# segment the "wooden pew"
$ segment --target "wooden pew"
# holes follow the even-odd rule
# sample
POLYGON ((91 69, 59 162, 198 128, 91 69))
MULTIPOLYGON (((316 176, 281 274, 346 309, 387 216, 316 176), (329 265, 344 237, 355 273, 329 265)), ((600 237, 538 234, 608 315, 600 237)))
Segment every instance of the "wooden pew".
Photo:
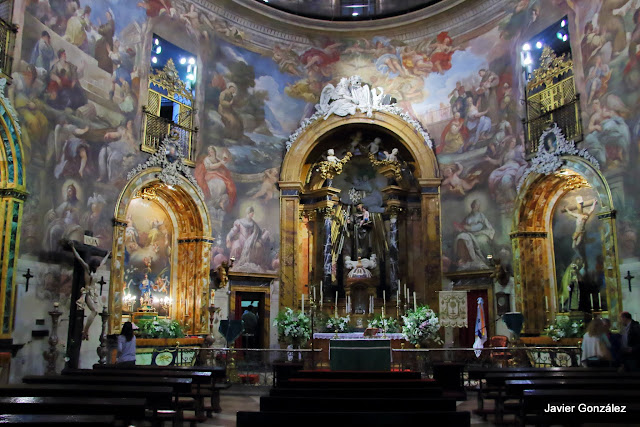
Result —
POLYGON ((108 377, 114 375, 118 375, 122 376, 129 375, 142 378, 153 378, 159 376, 169 378, 184 378, 192 380, 192 384, 196 384, 196 392, 193 396, 190 389, 188 393, 182 393, 179 397, 193 397, 195 402, 195 410, 197 421, 201 422, 205 420, 204 409, 204 396, 202 392, 202 386, 212 383, 212 373, 199 371, 184 371, 170 370, 130 369, 89 370, 81 369, 64 369, 61 375, 76 375, 99 376, 108 377))
POLYGON ((341 371, 313 370, 301 370, 292 374, 291 378, 320 379, 369 379, 398 380, 421 379, 421 373, 417 371, 341 371))
POLYGON ((470 412, 464 412, 368 412, 249 412, 239 411, 237 415, 237 427, 250 427, 270 425, 281 427, 285 426, 298 427, 311 424, 316 425, 342 425, 359 426, 363 425, 376 426, 396 426, 406 424, 423 425, 427 424, 435 426, 444 426, 449 425, 459 427, 470 426, 470 412))
POLYGON ((128 386, 155 387, 159 386, 172 387, 174 400, 173 406, 174 416, 174 423, 182 418, 182 413, 179 403, 179 396, 190 393, 192 382, 191 378, 144 377, 128 376, 101 376, 79 375, 47 375, 41 376, 33 375, 23 377, 24 384, 52 384, 81 385, 128 386))
POLYGON ((144 420, 146 399, 134 398, 122 398, 60 397, 0 397, 0 414, 68 415, 113 415, 127 423, 137 420, 144 420))
POLYGON ((358 388, 354 389, 334 388, 315 389, 311 388, 306 389, 298 388, 290 389, 279 387, 275 387, 270 390, 269 395, 275 397, 351 397, 356 396, 366 398, 385 398, 392 397, 413 398, 442 397, 442 389, 438 387, 418 388, 409 389, 401 388, 358 388))
MULTIPOLYGON (((231 384, 226 383, 226 368, 222 367, 204 366, 159 366, 145 365, 123 366, 111 364, 94 364, 93 368, 99 370, 110 370, 127 369, 156 371, 160 370, 183 371, 211 372, 211 384, 204 384, 200 386, 200 392, 205 398, 209 397, 210 401, 210 405, 205 405, 203 408, 209 418, 212 418, 212 412, 218 413, 222 411, 220 404, 220 391, 230 388, 231 384)), ((194 396, 198 392, 196 384, 194 392, 194 396)))
POLYGON ((391 397, 379 398, 369 398, 315 397, 308 398, 304 397, 281 397, 261 396, 260 401, 260 410, 264 412, 339 412, 410 412, 418 408, 422 411, 456 411, 456 403, 455 399, 441 398, 395 398, 391 397))
POLYGON ((613 390, 609 389, 595 390, 571 389, 573 390, 524 390, 524 413, 535 413, 535 425, 544 426, 555 424, 607 423, 607 425, 623 423, 637 424, 640 414, 640 390, 613 390), (577 406, 581 404, 599 406, 610 404, 622 406, 626 406, 626 412, 581 412, 577 406), (564 405, 575 406, 571 412, 545 412, 549 405, 564 405))
POLYGON ((388 380, 376 379, 368 380, 364 379, 360 380, 338 379, 314 379, 292 378, 284 382, 278 387, 291 388, 420 388, 439 387, 437 382, 430 379, 423 379, 415 380, 411 379, 403 380, 388 380))
POLYGON ((69 425, 73 427, 88 427, 113 426, 116 418, 112 415, 52 415, 16 414, 4 414, 0 416, 0 424, 4 426, 24 426, 31 425, 36 426, 59 427, 65 427, 69 425))

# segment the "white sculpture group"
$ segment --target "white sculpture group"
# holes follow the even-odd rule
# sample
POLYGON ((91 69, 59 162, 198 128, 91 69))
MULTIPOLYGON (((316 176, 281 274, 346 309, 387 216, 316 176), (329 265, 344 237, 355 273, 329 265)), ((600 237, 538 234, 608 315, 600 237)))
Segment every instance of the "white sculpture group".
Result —
POLYGON ((352 76, 349 78, 343 77, 335 87, 331 84, 327 84, 322 90, 320 98, 320 103, 316 105, 316 111, 324 115, 325 120, 332 114, 334 114, 342 117, 355 114, 357 110, 367 114, 368 118, 372 116, 372 112, 381 106, 390 104, 390 97, 385 97, 383 89, 379 87, 371 89, 368 85, 362 85, 362 79, 358 76, 352 76))

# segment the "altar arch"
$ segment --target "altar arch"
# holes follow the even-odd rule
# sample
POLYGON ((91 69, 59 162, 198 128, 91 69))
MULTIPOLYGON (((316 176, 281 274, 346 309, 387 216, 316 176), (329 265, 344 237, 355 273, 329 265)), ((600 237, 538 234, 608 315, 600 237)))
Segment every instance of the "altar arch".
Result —
MULTIPOLYGON (((358 112, 344 116, 329 115, 326 119, 317 113, 303 124, 290 138, 282 166, 279 184, 280 196, 280 307, 293 307, 303 291, 308 292, 306 285, 318 285, 318 277, 310 275, 310 269, 317 269, 314 265, 315 255, 302 259, 307 248, 301 248, 301 241, 310 242, 316 237, 303 219, 304 216, 313 219, 314 215, 329 215, 333 208, 336 194, 319 196, 318 190, 311 190, 306 183, 314 159, 324 138, 344 129, 367 126, 393 138, 410 158, 406 159, 412 166, 419 189, 410 194, 397 194, 385 200, 386 214, 405 218, 402 235, 414 240, 399 243, 412 250, 405 252, 412 259, 401 259, 402 281, 408 283, 417 293, 419 300, 436 307, 437 291, 441 289, 442 272, 440 210, 440 175, 435 154, 431 148, 432 144, 427 134, 416 121, 410 118, 407 113, 394 105, 389 105, 369 112, 358 112), (308 202, 315 197, 315 203, 308 202)), ((390 188, 388 196, 396 190, 390 188)))
POLYGON ((179 173, 165 162, 153 162, 154 157, 165 157, 159 153, 163 146, 157 151, 145 165, 140 166, 130 173, 128 182, 122 191, 115 206, 111 274, 111 286, 109 292, 109 311, 113 314, 110 318, 109 329, 112 333, 120 331, 122 319, 125 258, 125 234, 129 225, 127 219, 127 210, 133 200, 146 196, 155 197, 168 215, 173 225, 171 265, 171 293, 172 303, 170 311, 170 317, 183 323, 188 334, 205 334, 209 332, 209 284, 210 252, 212 244, 210 218, 200 189, 189 174, 179 173))
POLYGON ((553 214, 561 197, 568 193, 566 182, 569 177, 578 177, 585 180, 598 196, 600 206, 593 212, 597 217, 602 243, 602 251, 604 262, 606 293, 610 319, 616 319, 622 310, 622 297, 617 251, 617 243, 614 204, 609 186, 605 178, 595 164, 577 151, 574 155, 562 154, 556 155, 557 169, 547 171, 548 173, 533 171, 524 177, 515 205, 512 221, 512 239, 516 310, 523 313, 525 320, 525 333, 541 333, 548 323, 553 321, 558 310, 558 301, 552 225, 553 214), (549 302, 548 312, 550 319, 545 318, 546 311, 545 300, 549 302))

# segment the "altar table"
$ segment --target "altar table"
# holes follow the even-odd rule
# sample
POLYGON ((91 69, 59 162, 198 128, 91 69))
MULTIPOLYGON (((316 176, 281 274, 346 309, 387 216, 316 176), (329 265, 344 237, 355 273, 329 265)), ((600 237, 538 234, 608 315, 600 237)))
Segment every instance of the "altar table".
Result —
POLYGON ((413 346, 405 340, 404 336, 400 333, 387 333, 386 338, 382 338, 383 334, 380 331, 376 336, 364 339, 363 332, 353 332, 351 333, 338 333, 336 338, 336 333, 314 333, 313 336, 314 348, 323 350, 321 353, 316 355, 316 364, 320 367, 329 368, 331 363, 330 360, 330 353, 329 349, 332 341, 339 340, 351 341, 356 340, 374 341, 386 340, 390 341, 391 349, 399 349, 404 347, 409 348, 413 348, 413 346))
POLYGON ((363 338, 347 340, 330 340, 330 369, 336 371, 389 371, 391 367, 391 342, 387 339, 368 339, 363 338))

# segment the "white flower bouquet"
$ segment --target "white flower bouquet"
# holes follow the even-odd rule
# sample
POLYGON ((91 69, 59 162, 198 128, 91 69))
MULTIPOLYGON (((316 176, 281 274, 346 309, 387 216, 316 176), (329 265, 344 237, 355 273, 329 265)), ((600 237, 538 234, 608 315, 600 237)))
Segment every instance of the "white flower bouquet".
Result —
POLYGON ((343 317, 332 317, 328 318, 325 327, 326 330, 330 332, 336 332, 341 333, 348 332, 350 328, 349 321, 350 323, 350 318, 348 315, 343 317))
POLYGON ((309 318, 303 313, 299 311, 295 311, 290 308, 286 308, 277 315, 274 321, 274 326, 277 328, 279 340, 297 346, 302 346, 311 338, 311 323, 309 318))
POLYGON ((376 315, 373 319, 368 322, 368 328, 377 328, 381 331, 385 331, 388 333, 397 333, 400 329, 399 323, 397 319, 388 317, 384 317, 384 318, 380 315, 376 315))
POLYGON ((580 320, 572 320, 564 316, 557 316, 554 323, 550 325, 544 330, 544 334, 552 338, 553 341, 556 342, 563 338, 578 338, 584 336, 584 322, 580 320))
POLYGON ((426 345, 428 342, 443 343, 438 334, 440 327, 439 319, 434 311, 427 306, 420 306, 415 310, 409 310, 406 315, 402 317, 404 323, 402 329, 402 333, 407 341, 415 345, 426 345))

